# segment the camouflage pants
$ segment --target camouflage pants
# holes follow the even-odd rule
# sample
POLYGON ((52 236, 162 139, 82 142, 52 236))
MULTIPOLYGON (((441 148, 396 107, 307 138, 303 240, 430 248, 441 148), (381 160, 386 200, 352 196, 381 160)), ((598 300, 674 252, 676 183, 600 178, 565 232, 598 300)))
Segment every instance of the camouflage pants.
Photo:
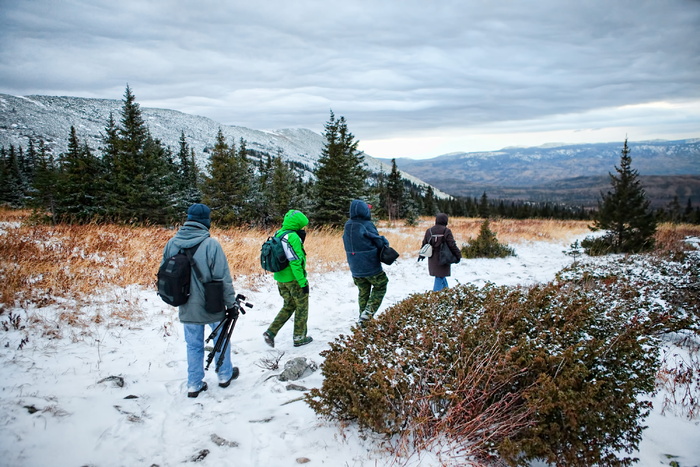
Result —
POLYGON ((293 338, 295 342, 302 340, 306 337, 307 333, 308 307, 308 301, 309 295, 303 293, 302 289, 295 280, 290 282, 277 282, 278 290, 284 301, 283 306, 269 327, 268 330, 274 337, 293 314, 294 316, 294 323, 293 338))
POLYGON ((364 310, 368 310, 370 317, 374 315, 380 306, 387 290, 389 280, 385 272, 383 271, 371 277, 353 277, 353 281, 358 288, 359 292, 358 296, 359 312, 361 315, 364 310))

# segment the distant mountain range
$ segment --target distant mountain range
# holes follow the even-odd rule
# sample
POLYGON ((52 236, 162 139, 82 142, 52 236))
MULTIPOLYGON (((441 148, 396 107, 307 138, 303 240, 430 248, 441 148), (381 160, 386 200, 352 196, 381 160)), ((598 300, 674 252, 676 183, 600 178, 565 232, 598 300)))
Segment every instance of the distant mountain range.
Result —
MULTIPOLYGON (((613 143, 566 145, 552 145, 530 148, 508 148, 491 152, 454 153, 423 160, 400 158, 396 162, 404 177, 419 185, 431 184, 440 197, 446 193, 455 196, 480 197, 485 191, 490 199, 563 202, 576 205, 595 206, 601 192, 610 188, 608 173, 614 173, 619 162, 623 141, 613 143)), ((66 150, 71 125, 75 127, 79 138, 93 149, 99 148, 110 113, 118 120, 123 103, 119 100, 45 96, 14 96, 0 93, 0 147, 18 146, 27 147, 29 139, 43 139, 48 148, 56 155, 66 150)), ((205 167, 208 150, 213 147, 217 132, 221 129, 227 141, 237 144, 243 138, 249 149, 273 155, 281 154, 283 158, 312 169, 321 155, 325 140, 323 136, 308 129, 257 130, 221 124, 213 120, 172 110, 141 107, 142 113, 152 135, 176 151, 183 131, 190 146, 194 149, 201 167, 205 167)), ((700 139, 677 141, 629 141, 633 168, 639 171, 646 191, 656 207, 666 205, 676 195, 683 206, 690 197, 695 207, 700 203, 700 139)), ((371 171, 390 173, 390 159, 378 159, 365 154, 365 159, 371 171)))
MULTIPOLYGON (((607 143, 534 147, 530 148, 509 148, 491 152, 453 153, 430 159, 416 160, 402 158, 395 160, 399 169, 419 177, 428 183, 454 196, 480 197, 485 191, 490 199, 515 199, 535 201, 554 201, 595 207, 601 191, 610 189, 609 173, 616 174, 615 166, 619 166, 623 141, 616 143, 607 143)), ((640 142, 628 141, 633 168, 639 172, 645 190, 656 206, 667 204, 677 195, 682 206, 690 198, 696 207, 700 202, 700 139, 674 141, 650 141, 640 142)))

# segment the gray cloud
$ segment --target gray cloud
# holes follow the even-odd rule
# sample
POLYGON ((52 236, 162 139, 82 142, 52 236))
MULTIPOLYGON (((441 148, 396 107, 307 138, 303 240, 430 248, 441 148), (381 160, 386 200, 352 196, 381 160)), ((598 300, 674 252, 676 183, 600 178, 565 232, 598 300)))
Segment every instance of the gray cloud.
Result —
MULTIPOLYGON (((304 127, 321 131, 330 109, 347 118, 352 131, 362 139, 400 138, 427 131, 494 128, 534 131, 562 128, 576 130, 577 114, 584 128, 615 126, 635 120, 653 128, 653 111, 616 121, 612 109, 661 101, 682 104, 700 102, 700 1, 680 0, 667 2, 639 1, 539 2, 423 1, 382 2, 359 0, 322 2, 307 0, 293 2, 144 1, 70 1, 34 0, 30 2, 4 2, 0 12, 0 92, 22 95, 39 93, 120 99, 128 82, 142 105, 172 108, 210 117, 223 123, 259 128, 304 127), (610 121, 590 122, 586 114, 610 121)), ((700 124, 700 111, 686 110, 686 116, 700 124)))

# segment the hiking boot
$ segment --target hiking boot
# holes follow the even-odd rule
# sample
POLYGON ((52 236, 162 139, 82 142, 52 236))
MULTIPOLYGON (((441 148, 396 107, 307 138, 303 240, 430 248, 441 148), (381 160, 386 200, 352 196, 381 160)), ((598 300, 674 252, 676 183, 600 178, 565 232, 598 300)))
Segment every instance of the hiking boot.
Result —
POLYGON ((236 379, 239 375, 239 368, 237 367, 233 367, 232 375, 231 376, 227 381, 219 382, 219 387, 223 388, 227 388, 230 384, 232 380, 236 379))
POLYGON ((269 331, 265 331, 263 334, 264 339, 267 345, 268 345, 273 348, 274 348, 275 344, 274 343, 274 337, 269 331))
POLYGON ((197 398, 200 393, 206 391, 208 388, 208 386, 206 382, 204 382, 202 386, 199 390, 195 391, 191 391, 187 393, 188 398, 197 398))
POLYGON ((365 323, 372 318, 372 315, 368 309, 365 309, 360 315, 358 322, 358 325, 364 327, 365 323))
POLYGON ((294 342, 294 347, 298 347, 311 343, 313 340, 313 338, 309 336, 306 337, 298 340, 295 339, 294 342))

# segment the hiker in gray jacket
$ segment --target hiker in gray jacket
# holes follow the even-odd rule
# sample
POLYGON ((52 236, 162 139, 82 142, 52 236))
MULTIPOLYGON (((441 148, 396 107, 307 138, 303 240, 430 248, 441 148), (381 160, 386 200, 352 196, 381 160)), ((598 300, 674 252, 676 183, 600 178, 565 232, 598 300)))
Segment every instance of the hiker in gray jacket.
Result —
MULTIPOLYGON (((172 239, 168 241, 164 249, 162 264, 181 250, 198 246, 193 258, 205 283, 215 279, 223 282, 223 298, 227 309, 233 307, 236 295, 233 285, 227 259, 219 242, 210 236, 210 208, 203 204, 194 204, 188 209, 187 220, 172 239)), ((225 311, 210 313, 206 311, 204 287, 193 267, 191 275, 190 294, 187 302, 179 306, 179 318, 184 327, 184 335, 187 347, 188 379, 188 397, 196 397, 209 388, 204 380, 204 340, 205 324, 213 329, 225 318, 225 311)), ((218 372, 219 387, 226 388, 239 374, 239 369, 231 365, 230 346, 227 345, 223 362, 218 372)), ((218 352, 214 361, 218 361, 220 355, 218 352)))

